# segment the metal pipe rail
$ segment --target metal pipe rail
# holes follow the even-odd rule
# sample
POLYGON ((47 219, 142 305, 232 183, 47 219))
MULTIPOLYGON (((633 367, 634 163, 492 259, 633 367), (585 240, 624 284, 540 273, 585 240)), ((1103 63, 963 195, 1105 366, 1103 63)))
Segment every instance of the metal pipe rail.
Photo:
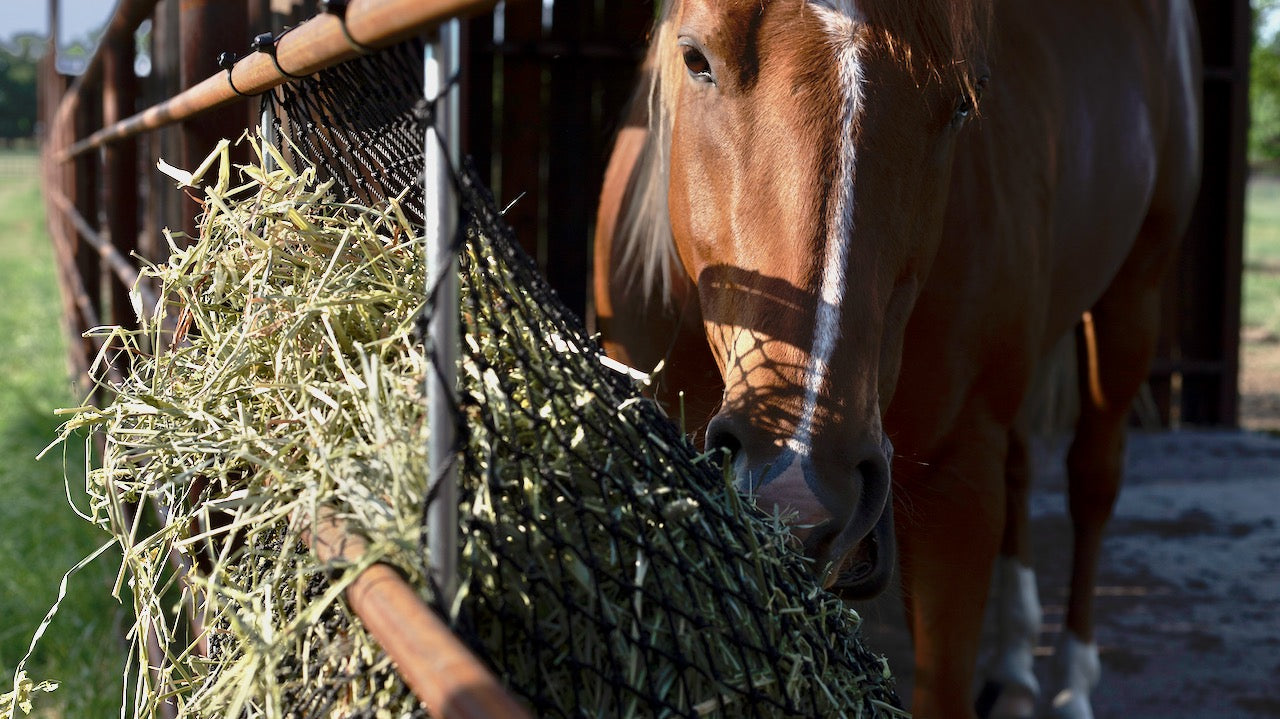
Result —
MULTIPOLYGON (((435 613, 427 606, 394 568, 383 563, 375 563, 360 574, 344 591, 349 605, 395 663, 399 673, 432 716, 441 719, 528 719, 529 713, 511 698, 505 689, 435 613)), ((308 532, 304 538, 320 561, 358 564, 367 550, 367 540, 353 530, 332 510, 324 509, 314 521, 314 533, 308 532)))
POLYGON ((101 236, 79 212, 68 198, 54 187, 47 190, 51 202, 70 219, 79 236, 98 251, 99 255, 108 263, 120 282, 127 287, 136 287, 144 307, 153 307, 156 303, 156 297, 149 287, 138 283, 139 272, 111 242, 101 236))
POLYGON ((217 73, 174 97, 98 131, 68 147, 60 157, 64 161, 104 145, 190 118, 234 101, 244 96, 263 93, 300 76, 306 76, 353 58, 368 51, 385 47, 406 39, 447 19, 491 10, 497 0, 352 0, 343 19, 331 14, 319 15, 284 33, 276 43, 274 53, 258 52, 238 60, 230 70, 217 73))

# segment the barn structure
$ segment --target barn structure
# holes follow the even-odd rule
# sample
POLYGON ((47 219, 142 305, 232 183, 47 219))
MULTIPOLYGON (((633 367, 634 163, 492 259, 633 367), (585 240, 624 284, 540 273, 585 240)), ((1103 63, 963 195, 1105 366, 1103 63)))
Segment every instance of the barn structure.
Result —
MULTIPOLYGON (((248 97, 173 123, 177 109, 169 105, 143 112, 228 69, 237 57, 270 50, 287 30, 323 11, 339 12, 347 2, 304 0, 120 0, 98 49, 81 75, 59 75, 55 49, 46 54, 41 72, 42 168, 50 230, 56 252, 71 366, 86 392, 94 386, 90 372, 123 372, 127 367, 95 364, 103 339, 83 332, 98 325, 135 323, 129 292, 138 276, 136 257, 163 261, 162 227, 181 228, 194 235, 197 207, 152 169, 160 157, 185 168, 197 165, 222 137, 233 137, 260 123, 260 102, 248 97), (140 50, 150 58, 150 71, 141 77, 135 70, 140 50)), ((422 1, 419 5, 473 11, 464 28, 464 146, 502 203, 512 203, 507 216, 524 245, 568 305, 585 316, 590 315, 590 242, 594 209, 608 152, 630 92, 655 10, 653 2, 634 0, 473 0, 422 1)), ((1236 421, 1246 143, 1250 9, 1247 0, 1196 0, 1204 46, 1205 175, 1192 226, 1166 294, 1166 325, 1150 386, 1149 416, 1161 425, 1233 426, 1236 421)), ((51 37, 57 38, 59 0, 49 0, 51 37)))
MULTIPOLYGON (((52 52, 44 60, 41 108, 42 127, 63 133, 44 141, 50 224, 59 253, 72 367, 83 378, 98 347, 80 336, 84 328, 107 322, 129 322, 126 284, 132 276, 130 253, 156 259, 163 226, 194 228, 195 206, 170 190, 153 168, 158 157, 191 167, 220 139, 257 123, 258 102, 251 98, 166 128, 111 143, 62 163, 56 154, 94 131, 170 97, 217 72, 221 53, 249 54, 252 35, 280 32, 315 14, 323 3, 313 0, 122 0, 93 60, 80 77, 59 76, 52 52), (150 73, 138 78, 133 67, 137 52, 149 55, 150 73)), ((630 90, 655 9, 652 1, 586 0, 509 0, 466 22, 465 146, 500 200, 513 203, 507 217, 569 306, 589 315, 590 245, 594 206, 610 145, 630 90)), ((1247 0, 1196 0, 1204 47, 1205 176, 1194 222, 1166 296, 1166 324, 1151 382, 1146 416, 1164 426, 1234 426, 1237 420, 1241 273, 1251 11, 1247 0)), ((59 2, 49 0, 51 27, 58 27, 59 2)))

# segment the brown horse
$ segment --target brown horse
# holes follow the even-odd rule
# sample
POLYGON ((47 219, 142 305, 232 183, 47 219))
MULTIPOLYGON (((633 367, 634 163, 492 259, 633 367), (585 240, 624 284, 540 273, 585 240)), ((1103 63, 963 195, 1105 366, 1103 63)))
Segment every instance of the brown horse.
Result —
POLYGON ((1060 337, 1075 329, 1080 340, 1082 406, 1068 460, 1075 555, 1069 609, 1052 705, 1065 716, 1089 716, 1088 693, 1099 677, 1091 609, 1100 536, 1118 490, 1128 407, 1146 377, 1156 339, 1160 287, 1193 203, 1199 175, 1199 43, 1187 0, 1083 0, 1056 3, 970 0, 669 0, 658 21, 631 116, 616 143, 601 202, 596 253, 597 309, 609 353, 641 369, 668 360, 659 394, 682 411, 708 445, 729 451, 741 487, 763 506, 792 514, 805 550, 826 568, 826 583, 852 597, 873 595, 887 585, 896 556, 916 652, 914 711, 921 717, 971 716, 980 626, 991 585, 1000 616, 999 646, 978 711, 986 715, 1029 716, 1039 691, 1030 661, 1040 617, 1027 541, 1028 407, 1038 366, 1060 337))

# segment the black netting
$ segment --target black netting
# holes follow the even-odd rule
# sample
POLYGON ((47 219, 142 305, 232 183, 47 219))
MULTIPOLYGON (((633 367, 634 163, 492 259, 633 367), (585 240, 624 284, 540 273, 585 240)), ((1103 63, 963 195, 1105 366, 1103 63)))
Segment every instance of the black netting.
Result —
MULTIPOLYGON (((334 179, 336 196, 375 207, 413 186, 419 200, 402 205, 412 221, 422 222, 421 191, 424 141, 430 115, 423 99, 423 45, 419 42, 411 42, 328 69, 313 77, 283 86, 265 96, 265 107, 270 109, 274 131, 290 140, 306 162, 314 165, 321 172, 321 179, 334 179)), ((294 148, 287 148, 286 156, 292 158, 294 148)))
MULTIPOLYGON (((461 239, 464 353, 460 422, 462 430, 462 587, 456 608, 436 607, 452 618, 456 631, 539 716, 679 716, 876 715, 897 702, 882 659, 868 652, 858 639, 855 617, 816 585, 808 563, 790 551, 776 521, 741 503, 717 462, 698 453, 652 402, 642 399, 630 378, 602 365, 598 348, 521 251, 485 189, 466 173, 458 183, 466 230, 461 239)), ((406 192, 405 210, 422 207, 422 154, 430 115, 422 102, 422 46, 410 43, 342 66, 277 90, 268 100, 276 129, 336 184, 335 194, 373 205, 406 192)))

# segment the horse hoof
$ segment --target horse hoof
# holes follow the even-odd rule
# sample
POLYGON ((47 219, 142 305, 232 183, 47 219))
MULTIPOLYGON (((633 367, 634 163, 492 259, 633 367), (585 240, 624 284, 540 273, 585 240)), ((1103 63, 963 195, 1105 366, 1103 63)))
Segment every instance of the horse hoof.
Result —
POLYGON ((1035 714, 1036 696, 1027 689, 1015 685, 1005 686, 997 682, 989 681, 984 684, 975 703, 975 712, 980 719, 1033 719, 1035 714))
POLYGON ((1064 689, 1055 696, 1052 703, 1053 719, 1093 719, 1092 709, 1087 695, 1070 689, 1064 689))

